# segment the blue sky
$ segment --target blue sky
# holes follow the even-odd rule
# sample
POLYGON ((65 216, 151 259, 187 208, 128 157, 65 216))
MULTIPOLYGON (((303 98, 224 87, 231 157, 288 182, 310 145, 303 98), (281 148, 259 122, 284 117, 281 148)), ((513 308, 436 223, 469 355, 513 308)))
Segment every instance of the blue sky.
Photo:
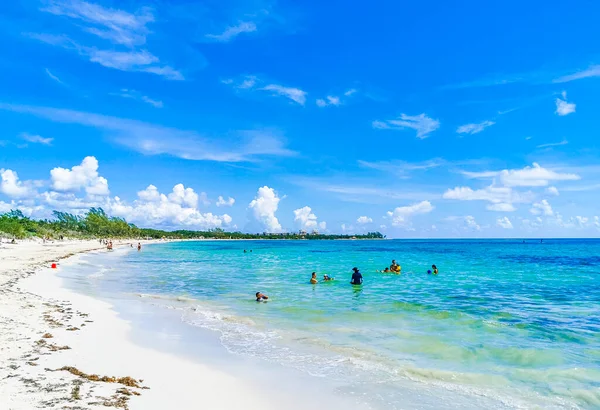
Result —
POLYGON ((476 1, 443 2, 348 2, 220 1, 129 1, 30 0, 3 5, 0 20, 0 122, 0 211, 18 207, 35 217, 47 217, 53 208, 80 213, 90 206, 100 206, 141 226, 199 229, 218 227, 248 231, 289 231, 299 229, 354 233, 379 230, 391 237, 593 237, 600 235, 600 170, 597 117, 600 106, 600 53, 594 41, 600 34, 596 20, 600 5, 592 2, 505 1, 495 6, 476 1))

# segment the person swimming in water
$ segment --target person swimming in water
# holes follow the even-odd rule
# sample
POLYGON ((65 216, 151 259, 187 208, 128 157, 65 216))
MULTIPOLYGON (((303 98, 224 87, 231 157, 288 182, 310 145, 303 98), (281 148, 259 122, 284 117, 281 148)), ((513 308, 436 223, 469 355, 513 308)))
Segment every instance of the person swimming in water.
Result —
POLYGON ((310 283, 313 284, 317 284, 318 282, 316 275, 316 272, 312 272, 312 276, 310 280, 310 283))
POLYGON ((438 270, 438 269, 435 264, 433 265, 432 266, 432 272, 435 276, 436 275, 439 273, 438 270))
POLYGON ((363 283, 363 279, 362 275, 357 267, 355 267, 351 270, 353 270, 352 278, 350 283, 353 285, 360 285, 363 283))
POLYGON ((389 268, 387 267, 386 267, 382 270, 377 272, 385 273, 389 273, 391 272, 389 268))
POLYGON ((326 281, 330 281, 334 280, 334 278, 329 276, 330 275, 325 274, 323 277, 323 280, 326 281))
POLYGON ((400 273, 401 271, 401 266, 397 264, 395 260, 392 260, 392 263, 390 267, 390 271, 394 272, 395 273, 400 273))
POLYGON ((259 302, 266 301, 270 298, 268 296, 260 292, 257 292, 256 295, 256 301, 259 302))

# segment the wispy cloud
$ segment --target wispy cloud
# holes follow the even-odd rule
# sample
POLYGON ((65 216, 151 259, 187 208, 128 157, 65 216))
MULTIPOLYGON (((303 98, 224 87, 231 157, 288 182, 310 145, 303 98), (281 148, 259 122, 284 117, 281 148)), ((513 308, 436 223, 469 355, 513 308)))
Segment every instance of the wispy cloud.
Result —
POLYGON ((480 123, 474 123, 462 125, 457 128, 457 134, 476 134, 481 132, 485 129, 495 124, 495 122, 487 120, 480 123))
POLYGON ((400 119, 388 120, 381 121, 377 120, 372 123, 373 128, 378 129, 384 129, 401 130, 407 128, 413 129, 417 131, 417 138, 422 139, 427 138, 430 133, 438 129, 441 123, 438 120, 430 118, 424 113, 415 116, 411 116, 404 114, 401 114, 400 119))
POLYGON ((581 79, 600 76, 600 65, 593 65, 587 69, 557 78, 552 82, 556 83, 563 83, 581 79))
POLYGON ((230 26, 225 29, 222 33, 216 34, 208 34, 204 37, 219 42, 228 42, 232 40, 239 35, 245 33, 251 33, 257 31, 257 25, 253 22, 241 22, 234 26, 230 26))
POLYGON ((331 106, 331 105, 335 106, 339 106, 341 103, 340 98, 336 96, 327 96, 326 99, 317 99, 316 102, 317 106, 322 107, 331 106))
POLYGON ((425 161, 412 163, 404 161, 384 161, 372 162, 360 160, 358 162, 359 165, 364 168, 374 169, 379 171, 391 173, 403 178, 407 178, 410 173, 414 171, 424 171, 445 165, 447 162, 440 158, 436 158, 425 161))
POLYGON ((134 90, 123 89, 118 93, 110 93, 113 95, 119 96, 123 98, 127 98, 136 100, 144 102, 149 104, 157 108, 163 108, 163 101, 153 99, 138 92, 134 90))
POLYGON ((472 172, 462 171, 461 174, 468 178, 475 179, 489 179, 498 178, 501 183, 508 187, 544 187, 555 181, 573 181, 581 179, 580 175, 573 173, 564 173, 557 170, 545 168, 541 166, 537 163, 533 163, 532 166, 526 166, 520 169, 506 169, 499 171, 492 171, 472 172))
POLYGON ((125 49, 106 48, 98 43, 94 45, 86 45, 63 34, 58 35, 47 33, 25 33, 26 36, 48 44, 76 52, 90 61, 106 67, 123 71, 152 73, 171 80, 183 80, 184 76, 177 70, 168 65, 162 64, 159 58, 140 46, 146 44, 146 37, 150 32, 146 24, 154 22, 154 17, 149 8, 142 8, 134 14, 123 10, 106 8, 99 5, 79 0, 66 1, 58 0, 49 0, 41 10, 54 15, 67 17, 73 20, 75 26, 87 33, 108 41, 125 49))
POLYGON ((549 143, 537 145, 536 149, 537 148, 547 148, 551 147, 567 145, 568 144, 568 140, 564 139, 562 141, 554 143, 549 143))
POLYGON ((563 99, 559 98, 556 98, 555 103, 556 101, 556 109, 555 113, 560 116, 565 116, 569 114, 574 113, 576 110, 576 104, 567 102, 566 100, 567 96, 566 91, 563 91, 561 95, 563 99))
POLYGON ((82 29, 87 32, 117 44, 125 45, 130 47, 146 43, 146 35, 150 32, 146 25, 154 21, 154 17, 149 8, 143 8, 134 13, 130 13, 126 11, 117 9, 106 8, 99 5, 79 0, 59 1, 61 0, 51 0, 46 2, 47 5, 41 9, 42 11, 61 16, 65 16, 83 23, 82 29))
POLYGON ((31 143, 38 143, 44 145, 51 145, 54 139, 52 138, 45 138, 38 135, 31 134, 25 133, 23 133, 19 136, 24 140, 31 143))
POLYGON ((116 143, 146 155, 156 155, 165 154, 185 159, 224 162, 257 162, 263 157, 289 157, 298 154, 285 147, 284 140, 277 131, 263 129, 255 130, 237 131, 230 134, 225 140, 223 136, 209 137, 194 131, 182 130, 134 120, 78 111, 45 107, 0 103, 0 109, 19 113, 28 114, 60 123, 77 124, 102 130, 116 143))
POLYGON ((46 68, 45 71, 49 78, 50 78, 56 82, 62 85, 65 85, 60 79, 49 71, 50 70, 46 68))
POLYGON ((350 89, 345 92, 344 91, 344 96, 349 97, 358 92, 359 91, 353 88, 351 89, 350 89))
POLYGON ((299 88, 285 86, 273 83, 267 83, 256 76, 252 75, 246 75, 236 79, 229 79, 221 80, 222 83, 230 86, 234 89, 240 92, 267 92, 271 95, 285 97, 300 105, 305 105, 307 92, 306 92, 299 88))
POLYGON ((306 92, 298 88, 287 87, 280 85, 274 84, 270 84, 262 88, 262 90, 271 92, 273 95, 277 95, 282 96, 291 100, 301 105, 304 105, 306 101, 306 92))

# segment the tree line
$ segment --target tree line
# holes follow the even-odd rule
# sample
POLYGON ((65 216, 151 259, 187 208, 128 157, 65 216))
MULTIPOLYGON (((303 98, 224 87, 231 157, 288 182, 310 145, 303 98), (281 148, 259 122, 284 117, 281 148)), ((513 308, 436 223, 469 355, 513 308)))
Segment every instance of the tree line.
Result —
POLYGON ((228 232, 219 228, 204 231, 182 230, 167 231, 158 229, 140 228, 122 218, 108 216, 102 208, 90 208, 88 212, 83 215, 77 215, 65 212, 53 211, 53 219, 43 219, 37 220, 26 217, 19 209, 0 214, 0 236, 21 239, 32 237, 55 239, 64 237, 77 238, 149 238, 158 239, 162 238, 173 239, 307 239, 313 240, 342 239, 382 239, 386 237, 379 232, 371 232, 359 235, 344 235, 312 233, 264 233, 254 234, 238 232, 228 232))

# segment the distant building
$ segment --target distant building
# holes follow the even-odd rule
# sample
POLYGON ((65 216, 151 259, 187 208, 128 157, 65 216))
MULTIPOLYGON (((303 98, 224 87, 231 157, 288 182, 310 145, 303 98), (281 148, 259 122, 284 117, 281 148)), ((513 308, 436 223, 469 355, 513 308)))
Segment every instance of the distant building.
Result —
POLYGON ((304 230, 300 230, 299 233, 299 235, 303 236, 307 234, 308 233, 304 230))

